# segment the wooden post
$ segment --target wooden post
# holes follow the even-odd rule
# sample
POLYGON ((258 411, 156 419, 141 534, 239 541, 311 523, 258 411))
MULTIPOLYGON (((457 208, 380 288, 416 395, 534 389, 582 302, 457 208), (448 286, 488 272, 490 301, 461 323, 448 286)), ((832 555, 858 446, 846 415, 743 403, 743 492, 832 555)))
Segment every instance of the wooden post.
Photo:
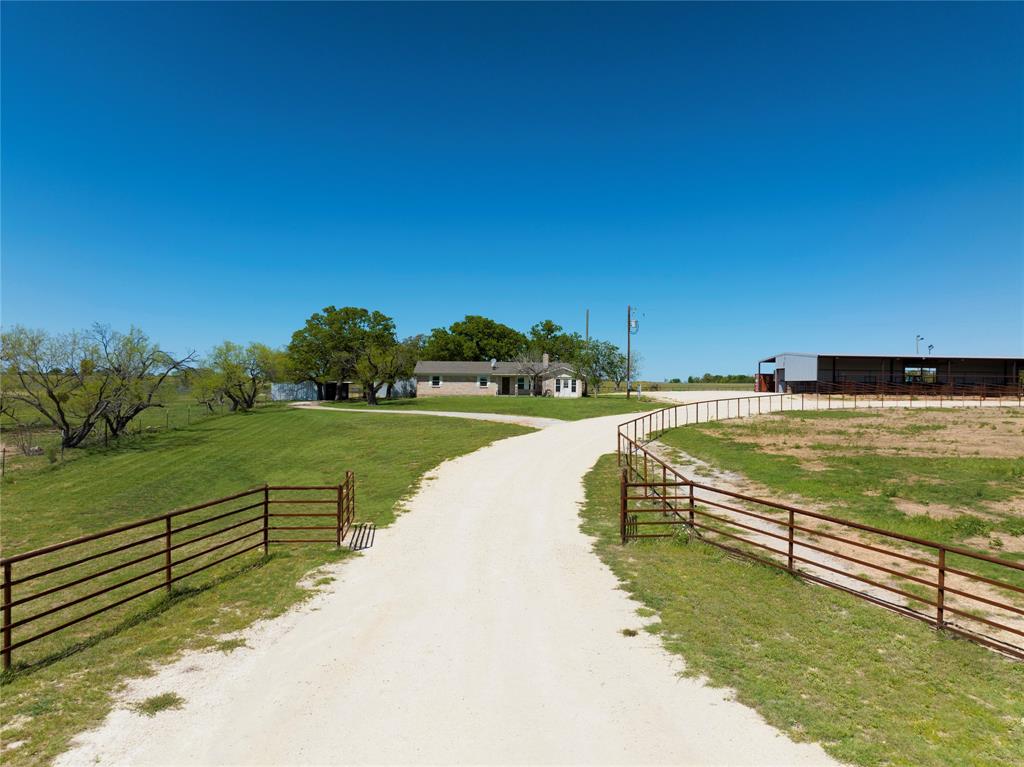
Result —
POLYGON ((165 517, 165 589, 169 595, 172 589, 172 553, 171 549, 172 543, 172 525, 171 516, 165 517))
POLYGON ((10 670, 12 657, 11 644, 11 590, 12 570, 10 562, 3 564, 3 594, 2 617, 2 642, 3 670, 10 670))
POLYGON ((265 556, 269 554, 269 485, 265 483, 264 490, 263 513, 263 548, 265 556))

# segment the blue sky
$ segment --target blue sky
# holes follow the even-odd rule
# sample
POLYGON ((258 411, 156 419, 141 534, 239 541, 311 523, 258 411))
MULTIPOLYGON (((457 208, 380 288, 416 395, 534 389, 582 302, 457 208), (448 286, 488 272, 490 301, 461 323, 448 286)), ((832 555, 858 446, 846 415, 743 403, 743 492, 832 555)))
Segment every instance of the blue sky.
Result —
POLYGON ((476 312, 524 329, 545 317, 582 332, 585 309, 591 308, 591 334, 622 342, 627 302, 642 311, 638 342, 649 377, 752 370, 757 358, 783 350, 909 353, 919 332, 941 353, 1024 354, 1024 4, 630 5, 55 4, 4 3, 2 10, 2 320, 57 331, 104 321, 122 329, 136 323, 169 350, 205 349, 225 338, 283 344, 310 313, 328 304, 375 307, 395 316, 401 334, 417 334, 476 312))

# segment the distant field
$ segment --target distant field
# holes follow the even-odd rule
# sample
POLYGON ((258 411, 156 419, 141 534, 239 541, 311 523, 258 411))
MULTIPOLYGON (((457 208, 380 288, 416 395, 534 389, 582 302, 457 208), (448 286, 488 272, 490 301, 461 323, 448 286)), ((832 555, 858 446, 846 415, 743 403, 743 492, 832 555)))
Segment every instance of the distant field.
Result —
MULTIPOLYGON (((210 419, 192 427, 127 439, 115 448, 68 451, 76 457, 62 465, 36 464, 9 473, 3 487, 2 551, 12 554, 204 501, 262 484, 337 484, 350 468, 357 472, 358 520, 385 524, 393 520, 395 505, 424 473, 446 459, 472 451, 494 440, 530 431, 514 425, 424 417, 343 419, 335 414, 273 406, 255 412, 210 419)), ((24 740, 22 747, 4 752, 3 763, 12 767, 46 763, 64 748, 70 735, 98 722, 110 708, 110 694, 121 678, 146 674, 150 664, 163 661, 184 648, 218 646, 216 637, 281 612, 308 594, 295 584, 307 571, 347 555, 328 544, 274 549, 266 560, 254 552, 180 583, 169 598, 153 594, 15 652, 15 662, 49 660, 2 677, 4 742, 24 740)), ((64 596, 51 595, 30 604, 34 610, 48 608, 64 596)))
POLYGON ((821 504, 839 516, 915 536, 952 543, 962 543, 997 552, 1005 558, 1024 560, 1024 411, 1014 408, 995 409, 904 409, 796 412, 689 426, 666 432, 660 439, 665 444, 756 482, 776 497, 790 495, 821 504))
POLYGON ((659 619, 649 630, 686 661, 686 675, 706 678, 712 686, 730 688, 737 700, 756 709, 768 722, 796 740, 818 742, 841 762, 872 767, 996 767, 1021 763, 1024 746, 1024 663, 1010 661, 974 644, 951 639, 921 624, 834 590, 803 582, 774 569, 733 558, 714 548, 685 538, 620 545, 618 525, 618 474, 615 455, 604 456, 586 478, 586 504, 581 510, 583 531, 595 537, 595 550, 623 582, 623 588, 644 606, 637 613, 659 619))
POLYGON ((713 390, 734 391, 754 391, 754 383, 684 383, 640 382, 644 391, 709 391, 713 390))
MULTIPOLYGON (((146 436, 155 432, 180 429, 214 418, 231 414, 227 404, 215 405, 212 409, 198 403, 188 391, 169 391, 160 406, 147 409, 133 420, 127 432, 120 438, 123 445, 141 435, 146 436)), ((51 450, 51 456, 56 458, 59 439, 56 429, 36 411, 25 403, 14 403, 15 412, 19 421, 27 425, 31 434, 28 438, 33 446, 51 450)), ((7 469, 45 465, 50 460, 45 455, 25 456, 20 453, 17 423, 8 416, 0 416, 0 438, 6 448, 7 469)), ((87 448, 102 446, 105 440, 105 429, 101 421, 86 442, 87 448)), ((85 453, 81 449, 67 450, 64 455, 65 462, 75 460, 85 453)), ((259 400, 256 407, 261 408, 272 404, 266 400, 259 400)), ((107 440, 108 445, 115 440, 107 440)))
MULTIPOLYGON (((573 420, 619 414, 624 414, 660 408, 664 404, 641 399, 610 395, 602 395, 596 398, 584 397, 574 399, 549 397, 481 396, 462 396, 425 397, 393 400, 381 400, 377 408, 490 413, 573 420)), ((325 402, 321 404, 344 408, 367 408, 366 402, 358 401, 343 402, 325 402)))

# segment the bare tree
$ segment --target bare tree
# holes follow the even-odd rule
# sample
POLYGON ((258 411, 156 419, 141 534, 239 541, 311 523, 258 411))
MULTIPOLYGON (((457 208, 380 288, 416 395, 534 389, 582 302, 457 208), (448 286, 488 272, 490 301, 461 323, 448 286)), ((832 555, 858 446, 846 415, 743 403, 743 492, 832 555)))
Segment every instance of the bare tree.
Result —
POLYGON ((543 360, 542 356, 530 350, 528 350, 515 356, 513 362, 516 367, 517 373, 529 379, 531 396, 535 394, 540 388, 540 381, 547 370, 548 366, 543 360))
POLYGON ((120 436, 134 418, 150 407, 164 407, 160 397, 170 376, 186 369, 195 358, 194 351, 179 360, 151 343, 142 331, 133 327, 127 335, 113 331, 108 326, 95 325, 93 335, 101 353, 101 365, 103 372, 111 378, 112 384, 102 416, 112 437, 120 436))
POLYGON ((110 376, 98 371, 97 360, 102 355, 94 340, 79 332, 51 336, 45 332, 17 326, 2 335, 2 351, 0 355, 7 374, 15 378, 20 386, 8 394, 11 399, 26 404, 41 415, 60 432, 62 448, 74 447, 82 443, 100 420, 109 402, 108 397, 115 385, 110 376))
POLYGON ((17 326, 2 336, 2 359, 7 375, 17 380, 18 387, 7 391, 8 399, 26 404, 60 432, 62 449, 79 446, 101 421, 105 421, 114 435, 121 433, 127 424, 142 411, 158 404, 158 394, 172 372, 184 368, 192 356, 176 360, 150 343, 142 332, 134 328, 127 334, 117 333, 97 324, 91 331, 54 335, 17 326))

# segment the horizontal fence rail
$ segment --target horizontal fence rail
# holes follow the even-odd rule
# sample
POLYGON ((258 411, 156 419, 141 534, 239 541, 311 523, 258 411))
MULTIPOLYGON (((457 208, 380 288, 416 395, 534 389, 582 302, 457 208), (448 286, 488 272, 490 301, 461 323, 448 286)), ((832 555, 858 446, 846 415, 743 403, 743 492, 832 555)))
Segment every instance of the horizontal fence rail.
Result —
POLYGON ((0 559, 2 574, 2 599, 0 603, 3 669, 11 668, 14 651, 60 632, 74 632, 73 639, 85 640, 79 624, 145 596, 171 592, 174 584, 257 549, 267 555, 272 544, 326 543, 340 546, 354 524, 356 509, 355 473, 348 471, 343 482, 337 485, 265 485, 228 496, 0 559))
POLYGON ((856 394, 863 395, 882 394, 900 396, 936 396, 976 398, 1005 397, 1024 397, 1024 376, 1010 377, 993 376, 980 378, 960 377, 930 381, 906 381, 884 373, 876 374, 865 373, 852 377, 847 377, 834 381, 794 381, 784 383, 791 393, 840 394, 856 394))
MULTIPOLYGON (((943 544, 716 487, 689 479, 646 448, 645 442, 665 430, 691 424, 768 413, 846 408, 875 408, 883 406, 880 399, 828 399, 796 395, 758 395, 682 404, 651 412, 618 426, 618 455, 620 467, 620 535, 623 544, 633 540, 675 537, 681 530, 723 550, 848 593, 993 648, 1024 660, 1024 565, 960 546, 943 544)), ((1020 407, 1020 400, 1003 398, 980 404, 1020 407)), ((942 406, 979 406, 976 400, 946 400, 942 406)), ((923 406, 915 401, 901 399, 899 406, 923 406)), ((885 408, 898 405, 896 400, 886 400, 885 408)))

